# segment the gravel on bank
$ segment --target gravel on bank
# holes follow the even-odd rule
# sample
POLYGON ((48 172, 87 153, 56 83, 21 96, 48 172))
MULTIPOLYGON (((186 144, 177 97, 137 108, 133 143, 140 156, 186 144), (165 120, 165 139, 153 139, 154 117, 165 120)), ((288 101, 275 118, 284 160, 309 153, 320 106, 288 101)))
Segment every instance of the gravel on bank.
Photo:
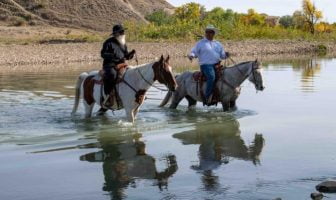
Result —
MULTIPOLYGON (((0 46, 0 66, 15 66, 22 65, 45 64, 56 64, 80 62, 95 62, 101 60, 100 55, 101 43, 75 43, 73 44, 51 44, 29 45, 4 45, 0 46)), ((261 56, 291 54, 302 54, 313 53, 317 51, 319 45, 322 45, 326 47, 328 52, 336 52, 336 42, 312 42, 304 41, 282 40, 248 40, 244 41, 224 41, 223 44, 226 50, 230 52, 234 56, 261 56)), ((139 60, 149 60, 157 58, 162 54, 166 55, 168 54, 173 58, 181 58, 185 57, 194 45, 193 43, 158 42, 157 42, 148 42, 144 43, 128 43, 129 49, 136 49, 139 60)))

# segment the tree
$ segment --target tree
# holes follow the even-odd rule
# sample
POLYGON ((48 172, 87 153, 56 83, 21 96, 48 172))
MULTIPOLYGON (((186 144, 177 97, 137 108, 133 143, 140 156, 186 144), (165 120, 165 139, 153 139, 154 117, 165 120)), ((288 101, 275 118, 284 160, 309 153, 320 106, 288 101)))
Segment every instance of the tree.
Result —
POLYGON ((293 18, 292 16, 286 15, 287 16, 282 16, 279 21, 279 24, 286 28, 293 27, 294 27, 294 23, 293 18))
POLYGON ((315 25, 315 27, 316 31, 322 33, 326 33, 324 32, 328 33, 332 32, 332 27, 329 23, 325 22, 321 22, 315 25))
POLYGON ((223 8, 217 7, 208 12, 206 14, 205 20, 211 24, 214 24, 215 26, 219 26, 224 24, 228 24, 233 25, 235 21, 235 13, 230 9, 224 10, 223 8))
POLYGON ((156 11, 146 16, 145 15, 145 19, 149 21, 150 22, 154 23, 154 24, 159 26, 165 24, 170 24, 168 23, 172 22, 172 17, 169 15, 163 10, 158 10, 160 11, 156 11))
POLYGON ((266 16, 261 14, 259 14, 253 9, 248 9, 248 13, 245 15, 241 16, 241 20, 244 24, 249 25, 264 25, 265 23, 266 16))
POLYGON ((175 15, 178 19, 186 21, 196 21, 201 19, 205 14, 205 7, 200 5, 200 4, 195 3, 191 2, 193 3, 188 3, 176 8, 175 13, 175 15))
POLYGON ((305 18, 302 12, 300 11, 295 11, 292 16, 293 20, 293 24, 295 28, 300 29, 304 29, 305 27, 305 18))
POLYGON ((316 6, 312 2, 311 0, 303 0, 302 6, 303 10, 303 15, 305 19, 306 24, 307 24, 310 31, 313 35, 315 32, 315 25, 323 16, 322 11, 317 10, 316 6))

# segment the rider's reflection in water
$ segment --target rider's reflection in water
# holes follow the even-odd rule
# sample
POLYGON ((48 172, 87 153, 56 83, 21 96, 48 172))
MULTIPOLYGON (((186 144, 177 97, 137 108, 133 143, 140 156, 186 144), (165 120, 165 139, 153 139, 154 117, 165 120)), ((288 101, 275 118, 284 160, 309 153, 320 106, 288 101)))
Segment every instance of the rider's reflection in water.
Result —
MULTIPOLYGON (((112 199, 123 199, 125 195, 124 191, 128 186, 137 187, 135 180, 138 179, 142 179, 155 180, 156 184, 160 190, 168 187, 168 178, 172 176, 178 169, 175 156, 170 154, 163 157, 163 159, 167 161, 166 169, 160 172, 159 173, 156 167, 155 160, 151 155, 146 154, 146 144, 140 140, 139 133, 131 139, 115 142, 106 142, 102 141, 96 145, 103 149, 102 151, 86 154, 80 157, 80 160, 92 162, 103 162, 103 170, 105 181, 103 188, 104 191, 110 192, 112 199)), ((91 144, 86 147, 95 146, 91 144)))
POLYGON ((247 146, 240 135, 239 122, 232 117, 222 120, 215 119, 195 124, 195 130, 175 134, 173 137, 181 140, 185 145, 192 144, 199 144, 199 153, 198 151, 199 162, 191 166, 191 168, 201 173, 202 173, 202 181, 205 190, 217 190, 220 186, 218 179, 220 178, 212 171, 218 168, 223 164, 229 164, 230 160, 237 159, 248 161, 250 161, 255 165, 261 164, 260 163, 259 157, 262 151, 264 144, 264 140, 262 134, 255 134, 254 141, 247 146))

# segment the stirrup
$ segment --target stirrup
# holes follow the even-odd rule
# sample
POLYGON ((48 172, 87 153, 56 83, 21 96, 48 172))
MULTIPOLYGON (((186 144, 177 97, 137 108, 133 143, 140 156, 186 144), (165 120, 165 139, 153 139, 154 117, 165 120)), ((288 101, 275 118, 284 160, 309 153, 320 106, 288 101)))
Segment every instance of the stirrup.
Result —
POLYGON ((110 99, 110 95, 107 95, 102 104, 102 108, 106 109, 110 109, 112 105, 108 106, 106 105, 107 103, 110 99))

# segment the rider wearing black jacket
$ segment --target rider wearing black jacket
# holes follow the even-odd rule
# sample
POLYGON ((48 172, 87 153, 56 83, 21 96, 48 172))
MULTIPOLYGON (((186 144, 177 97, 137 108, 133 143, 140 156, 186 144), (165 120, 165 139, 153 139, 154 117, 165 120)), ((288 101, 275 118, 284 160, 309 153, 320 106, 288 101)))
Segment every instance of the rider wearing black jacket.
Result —
POLYGON ((126 42, 125 44, 125 30, 122 25, 114 25, 113 30, 112 37, 108 39, 104 42, 103 47, 101 51, 101 56, 104 60, 103 63, 103 68, 105 72, 104 81, 104 90, 106 95, 109 95, 111 92, 115 83, 116 75, 116 68, 118 64, 126 63, 124 61, 129 60, 133 58, 135 53, 135 49, 128 53, 126 42))

